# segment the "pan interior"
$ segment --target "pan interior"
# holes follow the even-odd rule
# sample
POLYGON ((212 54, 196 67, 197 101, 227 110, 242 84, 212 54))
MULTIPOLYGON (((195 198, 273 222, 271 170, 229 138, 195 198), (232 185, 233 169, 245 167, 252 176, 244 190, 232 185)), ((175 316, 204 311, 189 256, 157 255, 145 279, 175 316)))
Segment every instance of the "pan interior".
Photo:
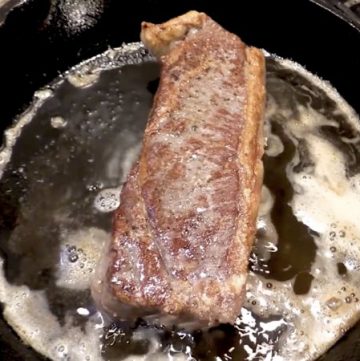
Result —
POLYGON ((5 145, 0 154, 0 221, 2 225, 0 235, 0 301, 4 306, 4 318, 23 340, 41 354, 53 360, 220 360, 313 360, 325 352, 359 317, 360 306, 359 295, 360 230, 357 224, 360 216, 360 136, 358 119, 353 111, 329 85, 294 63, 274 56, 267 56, 267 85, 268 97, 265 128, 266 152, 264 159, 265 174, 262 201, 257 224, 258 231, 250 262, 250 273, 245 304, 236 323, 190 334, 177 329, 150 328, 140 319, 135 328, 106 318, 98 312, 90 296, 89 286, 104 244, 110 239, 112 211, 118 206, 121 186, 138 154, 143 133, 159 73, 159 67, 138 42, 107 52, 77 66, 35 94, 33 104, 6 133, 5 145))

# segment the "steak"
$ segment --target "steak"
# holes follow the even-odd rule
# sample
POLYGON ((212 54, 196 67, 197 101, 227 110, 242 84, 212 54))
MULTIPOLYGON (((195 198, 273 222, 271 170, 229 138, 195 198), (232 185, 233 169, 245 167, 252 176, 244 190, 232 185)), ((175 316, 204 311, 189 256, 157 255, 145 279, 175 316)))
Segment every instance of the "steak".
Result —
POLYGON ((264 57, 260 50, 245 45, 236 35, 229 33, 205 14, 192 11, 159 25, 142 22, 141 39, 150 52, 156 56, 162 65, 160 81, 146 128, 139 160, 133 167, 121 192, 121 203, 114 216, 113 235, 107 254, 103 286, 97 297, 100 303, 117 318, 127 320, 142 317, 151 322, 206 327, 222 323, 233 323, 238 315, 244 299, 249 254, 253 243, 262 182, 263 135, 262 130, 265 92, 264 77, 264 57))

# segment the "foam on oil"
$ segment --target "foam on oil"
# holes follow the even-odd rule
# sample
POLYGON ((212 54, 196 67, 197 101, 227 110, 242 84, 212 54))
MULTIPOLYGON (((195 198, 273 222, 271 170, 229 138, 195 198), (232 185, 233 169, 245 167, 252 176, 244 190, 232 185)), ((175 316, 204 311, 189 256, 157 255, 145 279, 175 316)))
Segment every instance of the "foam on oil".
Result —
POLYGON ((357 161, 360 150, 360 131, 358 118, 332 87, 292 62, 272 57, 267 58, 268 101, 265 131, 266 135, 265 180, 257 225, 258 233, 251 259, 246 303, 234 325, 225 325, 203 332, 187 334, 177 329, 149 328, 140 321, 135 328, 104 318, 96 309, 90 295, 89 286, 104 244, 110 240, 111 218, 109 213, 118 207, 121 187, 140 150, 141 138, 151 103, 153 82, 158 75, 158 68, 139 44, 130 44, 120 49, 110 50, 104 54, 80 65, 36 95, 32 106, 6 134, 5 146, 0 153, 2 178, 0 184, 1 218, 4 226, 0 236, 1 250, 5 257, 0 264, 0 302, 4 304, 4 318, 24 341, 40 353, 53 360, 292 360, 312 360, 322 354, 359 318, 359 306, 360 230, 357 224, 360 206, 360 178, 357 161))

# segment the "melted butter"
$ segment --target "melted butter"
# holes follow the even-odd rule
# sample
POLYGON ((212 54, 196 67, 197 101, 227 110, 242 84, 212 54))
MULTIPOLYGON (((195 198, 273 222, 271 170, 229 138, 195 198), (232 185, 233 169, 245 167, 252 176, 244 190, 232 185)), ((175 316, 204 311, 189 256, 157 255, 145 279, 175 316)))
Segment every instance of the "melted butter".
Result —
POLYGON ((3 266, 3 261, 1 261, 0 284, 0 296, 1 302, 5 304, 4 313, 4 317, 25 343, 32 347, 45 356, 53 360, 63 360, 68 359, 93 361, 102 360, 99 344, 101 318, 97 315, 90 318, 86 325, 85 330, 83 330, 78 326, 74 326, 72 318, 68 316, 65 321, 65 325, 61 325, 55 315, 50 311, 47 297, 44 291, 39 291, 31 290, 25 286, 17 286, 11 285, 7 282, 2 270, 3 266))
MULTIPOLYGON (((353 112, 327 84, 318 93, 323 91, 330 98, 326 101, 336 102, 338 108, 332 109, 323 108, 326 99, 312 107, 311 97, 303 102, 298 95, 295 109, 285 105, 282 97, 291 92, 291 84, 287 84, 275 74, 269 74, 270 87, 274 87, 278 91, 275 96, 270 92, 267 116, 272 128, 281 139, 284 146, 282 152, 268 152, 265 161, 265 184, 273 186, 273 182, 268 182, 267 166, 281 166, 283 158, 290 157, 285 163, 284 174, 289 185, 280 182, 280 186, 273 195, 279 200, 278 191, 283 198, 291 185, 291 197, 285 196, 281 207, 290 207, 293 219, 291 227, 282 235, 283 228, 275 224, 279 239, 278 249, 285 248, 284 256, 275 251, 269 259, 263 262, 263 268, 268 271, 261 275, 251 272, 248 284, 248 297, 257 301, 255 305, 251 304, 250 308, 255 312, 262 315, 283 314, 288 326, 280 340, 277 354, 273 357, 278 360, 311 360, 319 356, 354 323, 358 320, 360 313, 360 305, 357 298, 359 291, 358 285, 360 280, 356 271, 346 276, 337 271, 337 264, 346 264, 349 259, 359 259, 360 241, 360 230, 357 222, 360 203, 359 183, 360 175, 356 174, 349 177, 347 173, 346 155, 327 138, 321 136, 320 130, 325 126, 339 129, 338 118, 340 113, 350 130, 350 140, 355 139, 360 129, 358 120, 353 112), (305 294, 296 295, 296 281, 304 272, 308 272, 308 285, 305 294), (282 266, 282 270, 272 268, 274 258, 276 267, 282 266), (270 288, 269 278, 274 278, 270 288), (296 267, 296 273, 290 272, 296 267), (290 242, 284 237, 291 237, 290 242)), ((319 85, 319 80, 296 65, 296 71, 307 80, 319 85)), ((273 221, 284 214, 279 207, 275 212, 276 199, 271 212, 273 221)), ((293 63, 281 60, 280 64, 285 65, 283 72, 294 67, 293 63)), ((287 226, 289 222, 282 219, 283 224, 287 226)))
POLYGON ((1 168, 0 195, 2 230, 0 234, 0 248, 5 259, 0 262, 0 302, 4 304, 4 317, 24 342, 46 357, 55 360, 233 360, 313 360, 326 351, 359 317, 360 230, 357 221, 360 215, 360 133, 358 118, 331 86, 310 74, 297 64, 277 58, 268 58, 268 99, 265 130, 266 134, 265 179, 257 225, 258 233, 251 258, 246 303, 234 325, 223 325, 205 332, 198 331, 190 333, 162 328, 149 328, 140 320, 135 328, 103 317, 95 308, 89 289, 103 245, 110 239, 111 219, 108 213, 118 206, 118 195, 129 171, 139 152, 142 135, 152 98, 150 91, 158 74, 158 68, 138 44, 129 44, 120 49, 112 49, 70 71, 62 78, 36 94, 33 105, 6 134, 6 143, 0 154, 1 168))

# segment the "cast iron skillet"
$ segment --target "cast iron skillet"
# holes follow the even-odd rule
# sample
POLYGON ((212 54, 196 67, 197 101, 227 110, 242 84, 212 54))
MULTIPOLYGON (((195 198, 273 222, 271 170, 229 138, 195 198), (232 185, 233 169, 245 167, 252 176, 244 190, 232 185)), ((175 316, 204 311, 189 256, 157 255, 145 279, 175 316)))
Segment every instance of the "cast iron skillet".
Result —
MULTIPOLYGON (((293 59, 332 83, 346 100, 360 113, 359 85, 360 81, 360 29, 359 22, 346 18, 346 14, 340 18, 308 0, 235 1, 231 0, 212 1, 204 0, 136 0, 126 2, 115 0, 29 0, 18 6, 19 0, 9 0, 0 9, 0 56, 0 124, 1 132, 10 125, 14 117, 25 109, 31 100, 34 92, 52 80, 60 73, 83 60, 102 52, 109 47, 119 46, 123 42, 139 41, 139 25, 142 20, 160 22, 191 9, 204 11, 229 30, 240 35, 245 42, 260 47, 284 57, 293 59), (69 26, 61 9, 65 5, 74 4, 86 6, 81 19, 83 25, 75 28, 69 26)), ((0 317, 0 360, 42 360, 43 358, 25 346, 0 317)), ((355 361, 360 359, 360 324, 321 359, 324 361, 355 361)), ((318 0, 319 3, 325 4, 325 0, 318 0)))

